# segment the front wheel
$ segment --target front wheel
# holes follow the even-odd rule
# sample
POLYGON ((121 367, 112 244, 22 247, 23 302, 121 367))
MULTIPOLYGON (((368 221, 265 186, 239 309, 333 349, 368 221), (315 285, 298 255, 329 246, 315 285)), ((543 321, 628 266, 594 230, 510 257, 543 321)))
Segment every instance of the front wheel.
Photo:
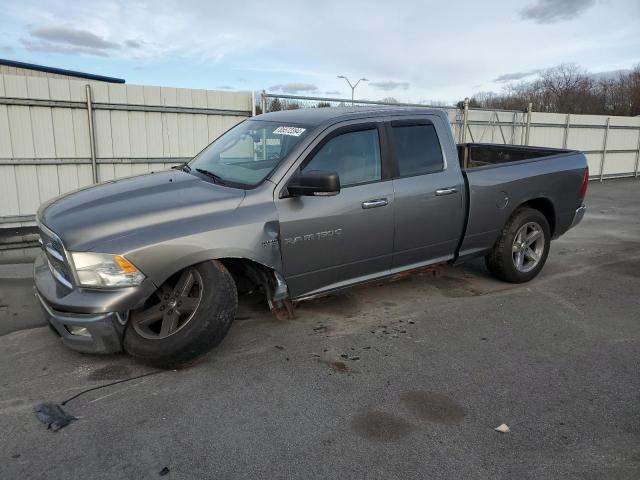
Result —
POLYGON ((124 336, 124 349, 131 355, 159 367, 166 368, 175 368, 188 364, 220 343, 229 329, 237 311, 237 293, 234 280, 224 266, 219 261, 208 261, 194 266, 188 267, 167 280, 146 303, 141 309, 132 312, 124 336))
POLYGON ((534 278, 544 266, 549 252, 551 235, 549 224, 546 218, 540 211, 531 208, 523 207, 516 211, 508 221, 491 251, 485 258, 486 267, 497 277, 507 282, 518 283, 526 282, 534 278))

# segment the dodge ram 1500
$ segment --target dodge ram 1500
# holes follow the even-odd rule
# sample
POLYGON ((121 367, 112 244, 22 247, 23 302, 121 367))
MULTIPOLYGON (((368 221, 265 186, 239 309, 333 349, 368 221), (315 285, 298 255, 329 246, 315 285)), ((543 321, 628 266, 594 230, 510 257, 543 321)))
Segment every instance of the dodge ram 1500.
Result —
POLYGON ((456 144, 445 112, 418 108, 357 108, 317 108, 275 112, 253 117, 230 129, 186 164, 165 171, 108 182, 67 194, 42 205, 37 216, 43 249, 34 265, 35 289, 50 322, 67 346, 85 352, 126 352, 158 364, 175 365, 189 361, 216 346, 226 334, 236 314, 238 293, 262 289, 272 310, 279 314, 292 314, 295 302, 366 282, 375 281, 431 265, 484 257, 490 272, 508 282, 527 282, 537 275, 545 264, 551 241, 582 220, 588 177, 586 157, 577 151, 504 145, 456 144))

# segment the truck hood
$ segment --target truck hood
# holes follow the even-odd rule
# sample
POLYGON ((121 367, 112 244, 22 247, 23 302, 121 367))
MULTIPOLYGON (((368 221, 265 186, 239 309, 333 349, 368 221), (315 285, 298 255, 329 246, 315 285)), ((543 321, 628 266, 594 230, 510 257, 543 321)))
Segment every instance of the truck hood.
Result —
POLYGON ((106 183, 73 192, 44 204, 38 211, 38 219, 61 238, 66 248, 73 251, 91 251, 99 244, 103 244, 125 236, 140 234, 157 226, 204 216, 213 216, 236 209, 245 195, 244 190, 217 185, 185 172, 174 170, 127 178, 106 183))

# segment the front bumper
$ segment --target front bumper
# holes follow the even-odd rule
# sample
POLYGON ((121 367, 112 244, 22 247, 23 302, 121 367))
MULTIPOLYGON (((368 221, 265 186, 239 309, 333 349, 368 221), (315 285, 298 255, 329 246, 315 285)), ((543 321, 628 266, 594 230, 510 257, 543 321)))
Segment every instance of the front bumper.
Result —
POLYGON ((42 252, 36 259, 34 265, 34 273, 35 293, 51 326, 59 333, 64 344, 74 350, 89 353, 112 353, 122 351, 122 339, 129 310, 140 307, 156 288, 149 279, 145 279, 140 286, 127 288, 101 291, 96 290, 66 287, 55 279, 47 264, 45 256, 42 252))
POLYGON ((586 207, 587 206, 583 205, 577 209, 576 210, 571 224, 569 228, 572 228, 579 224, 583 218, 586 211, 586 207))
POLYGON ((97 314, 82 314, 57 311, 50 306, 34 288, 36 295, 50 324, 60 336, 66 346, 74 350, 86 353, 113 353, 122 351, 122 341, 124 330, 124 325, 117 313, 113 312, 97 314), (84 334, 74 334, 78 329, 84 329, 84 334))

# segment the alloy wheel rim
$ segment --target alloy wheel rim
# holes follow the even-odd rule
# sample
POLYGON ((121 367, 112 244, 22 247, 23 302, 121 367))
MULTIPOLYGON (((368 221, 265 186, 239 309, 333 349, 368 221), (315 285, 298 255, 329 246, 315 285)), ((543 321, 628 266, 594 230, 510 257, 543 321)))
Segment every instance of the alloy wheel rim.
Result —
POLYGON ((131 320, 135 331, 144 338, 158 340, 166 338, 176 333, 185 327, 193 318, 200 304, 203 294, 202 277, 195 268, 191 267, 182 271, 176 280, 171 279, 164 283, 155 293, 158 301, 142 310, 132 313, 131 320))
POLYGON ((512 258, 515 268, 522 273, 527 273, 535 269, 540 262, 542 258, 545 246, 545 240, 544 233, 541 226, 535 222, 528 222, 520 227, 515 236, 512 247, 512 258))

